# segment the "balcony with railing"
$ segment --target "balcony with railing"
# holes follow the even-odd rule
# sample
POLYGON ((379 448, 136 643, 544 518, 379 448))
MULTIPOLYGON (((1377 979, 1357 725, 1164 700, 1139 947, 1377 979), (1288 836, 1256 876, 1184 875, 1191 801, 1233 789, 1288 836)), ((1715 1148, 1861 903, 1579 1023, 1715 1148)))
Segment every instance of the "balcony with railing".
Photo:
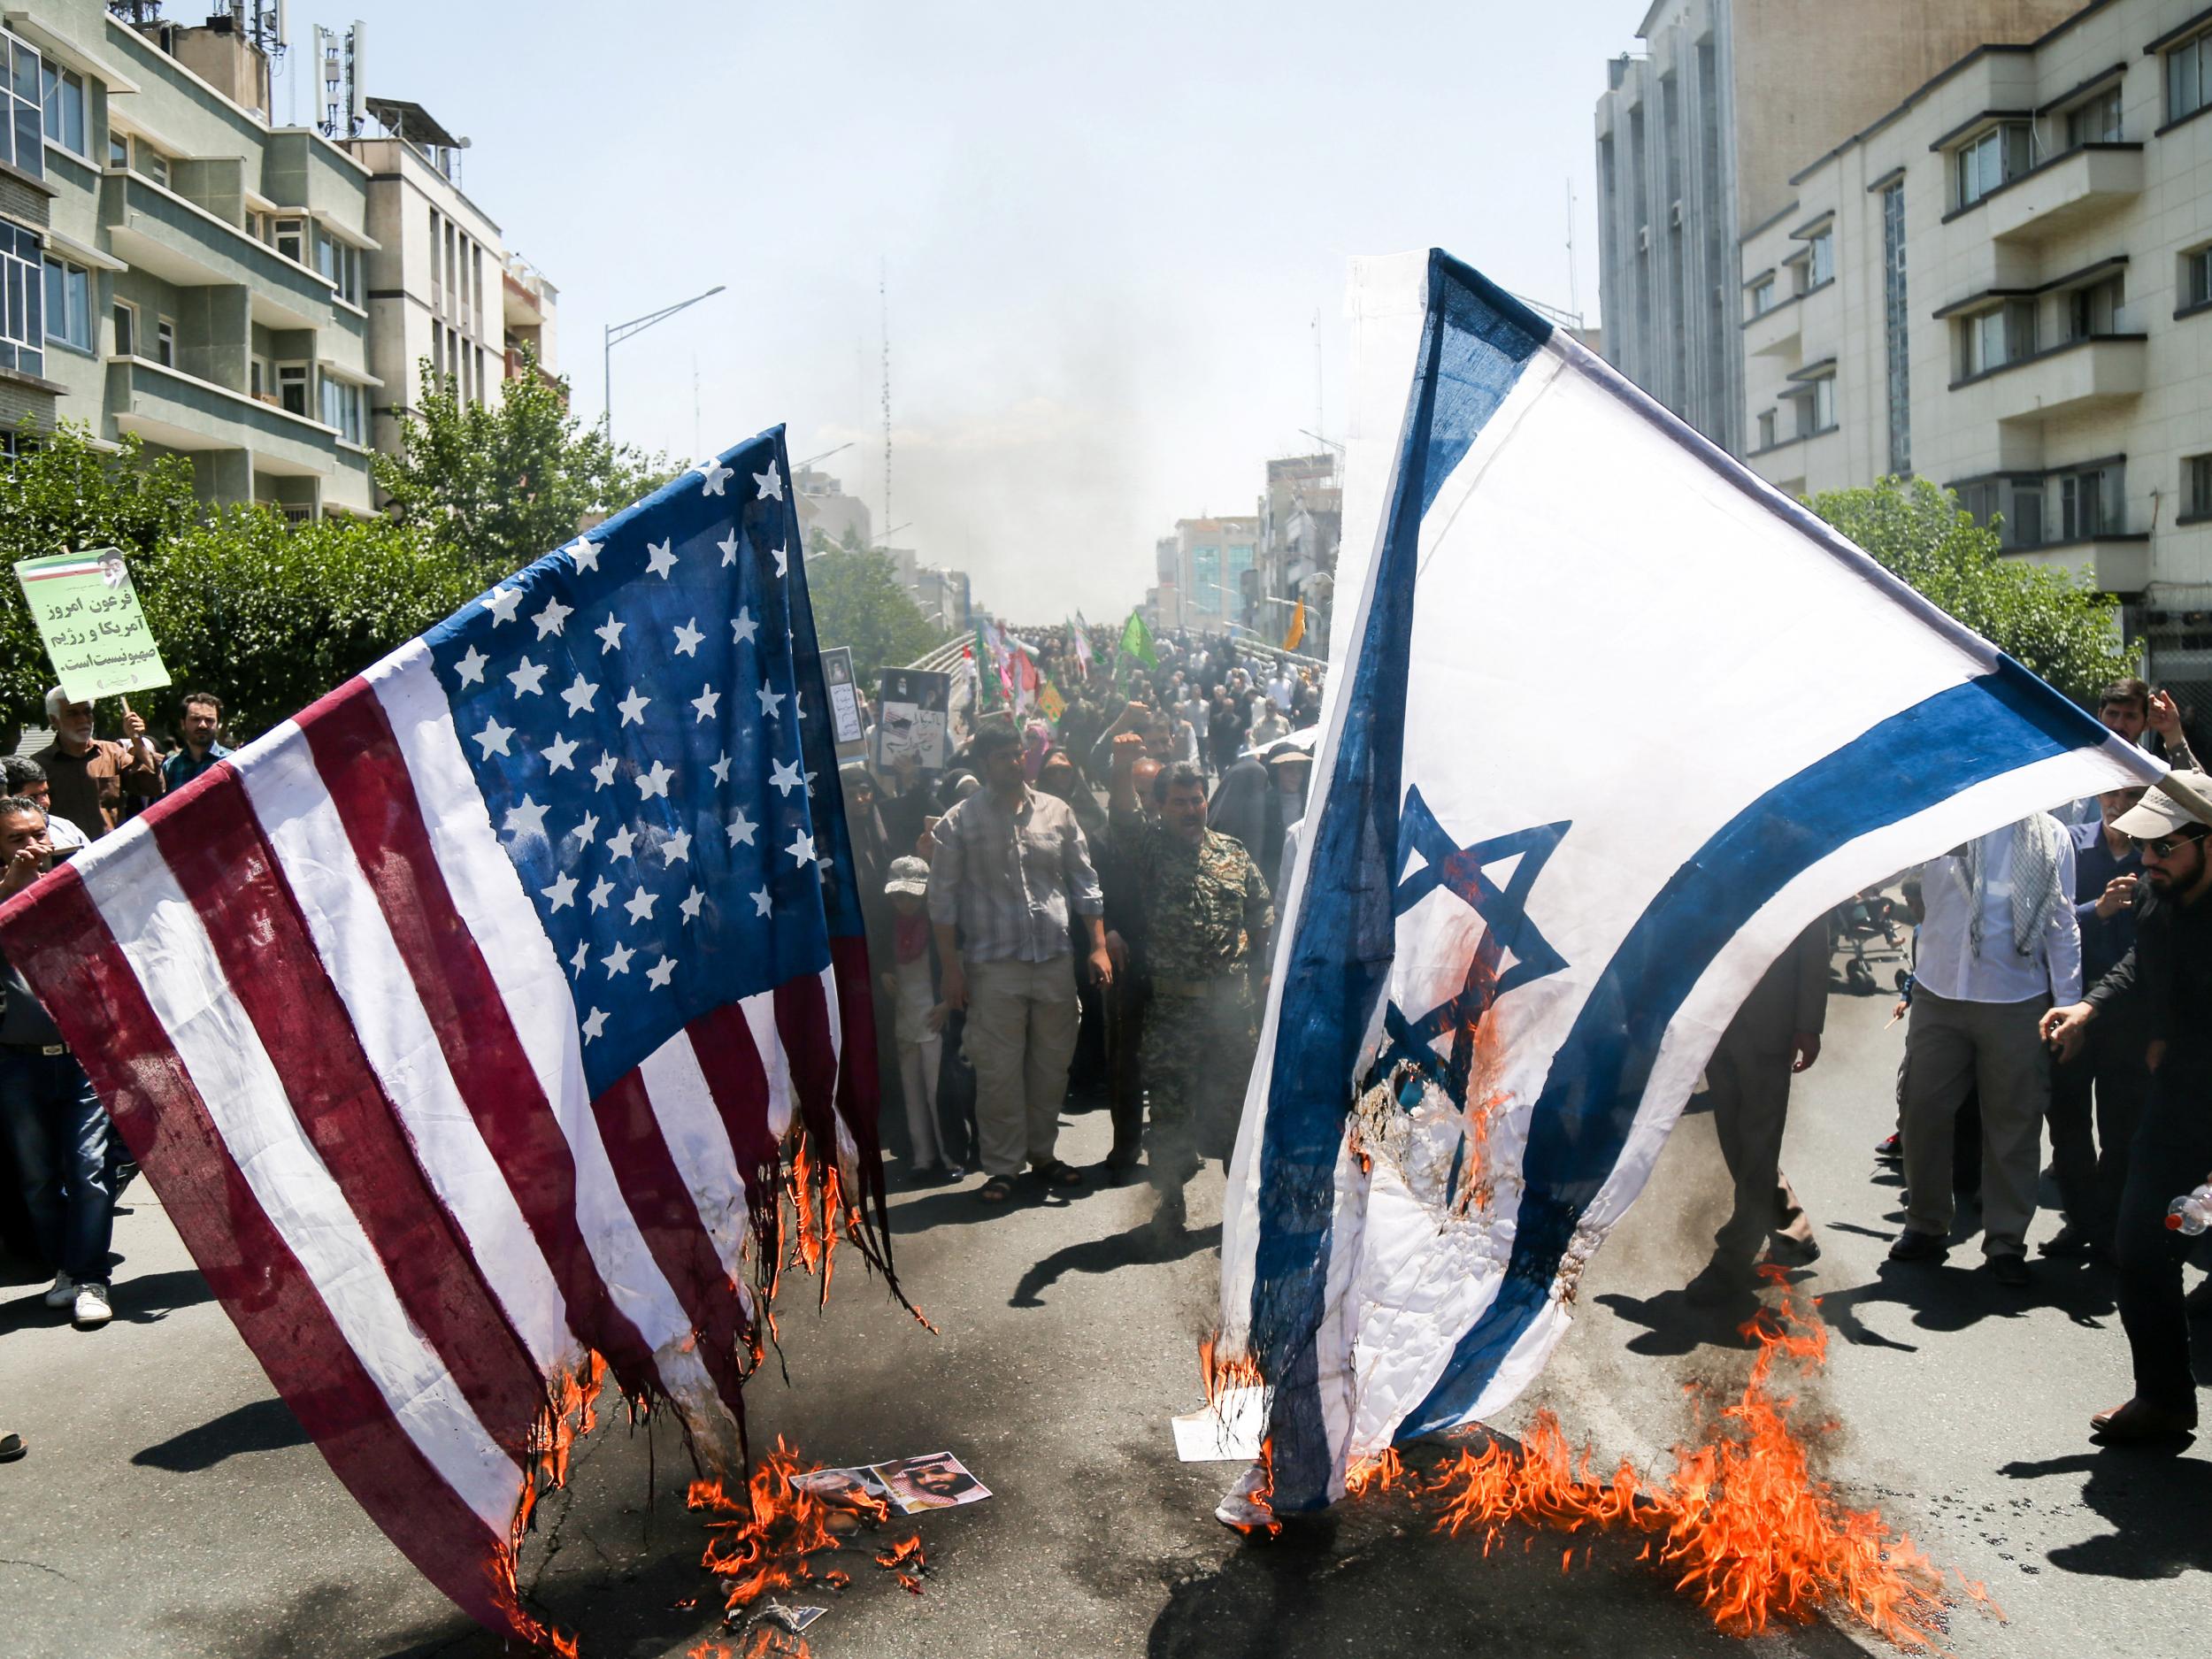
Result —
POLYGON ((327 326, 332 315, 332 285, 314 271, 280 254, 250 234, 136 173, 110 169, 102 179, 99 218, 117 256, 179 288, 243 287, 251 294, 254 319, 277 328, 309 328, 327 326))
POLYGON ((1990 371, 1983 378, 1988 381, 1991 415, 2001 422, 2039 421, 2060 415, 2074 415, 2138 398, 2146 387, 2148 342, 2124 310, 2111 331, 2078 336, 1990 371))

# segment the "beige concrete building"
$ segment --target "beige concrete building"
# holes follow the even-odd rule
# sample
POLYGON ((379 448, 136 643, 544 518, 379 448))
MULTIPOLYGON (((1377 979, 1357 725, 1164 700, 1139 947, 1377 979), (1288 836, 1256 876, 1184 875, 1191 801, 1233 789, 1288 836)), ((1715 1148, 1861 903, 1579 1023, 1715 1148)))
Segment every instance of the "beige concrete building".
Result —
POLYGON ((1739 241, 1787 209, 1794 166, 1878 118, 1930 77, 1985 42, 2029 40, 2076 8, 2076 0, 1654 0, 1636 33, 1647 50, 1608 65, 1608 89, 1596 104, 1602 325, 1608 358, 1657 399, 1732 453, 1744 449, 1742 352, 1736 323, 1739 241))
POLYGON ((1747 364, 1744 414, 1751 465, 1786 490, 1804 494, 1912 472, 1951 487, 1977 515, 2000 519, 2005 545, 2022 558, 2080 572, 2135 604, 2160 672, 2212 680, 2211 640, 2185 638, 2182 616, 2212 599, 2212 17, 2198 0, 2101 0, 2031 42, 1974 50, 1847 141, 1801 165, 1788 207, 1744 240, 1740 311, 1747 364))
POLYGON ((499 226, 464 193, 459 181, 459 158, 469 145, 415 102, 369 96, 365 106, 381 133, 347 140, 343 148, 364 167, 369 180, 367 223, 376 245, 367 257, 365 303, 371 322, 372 365, 380 388, 373 410, 373 440, 379 449, 396 449, 401 420, 420 403, 425 373, 451 378, 464 401, 496 407, 506 381, 521 373, 524 347, 534 352, 540 373, 557 373, 557 288, 504 243, 499 226))

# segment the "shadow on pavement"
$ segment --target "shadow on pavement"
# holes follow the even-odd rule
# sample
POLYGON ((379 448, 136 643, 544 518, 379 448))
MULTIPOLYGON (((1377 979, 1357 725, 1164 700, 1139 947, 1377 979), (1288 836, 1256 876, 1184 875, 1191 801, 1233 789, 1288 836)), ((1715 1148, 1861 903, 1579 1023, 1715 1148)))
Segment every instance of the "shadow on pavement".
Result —
POLYGON ((245 1405, 135 1454, 131 1463, 180 1472, 200 1472, 234 1455, 303 1445, 308 1438, 288 1407, 280 1399, 272 1398, 245 1405))
POLYGON ((1824 1319, 1845 1340, 1855 1345, 1911 1350, 1914 1347, 1871 1329, 1862 1317, 1865 1310, 1887 1304, 1907 1310, 1915 1329, 1948 1335, 1964 1331, 1989 1317, 2016 1318, 2034 1309, 2056 1309, 2076 1325, 2089 1329, 2105 1329, 2116 1306, 2106 1276, 2098 1271, 2040 1261, 2033 1264, 2034 1284, 2024 1289, 2012 1290, 1998 1285, 1981 1266, 1979 1256, 1954 1248, 1954 1263, 1884 1263, 1875 1281, 1823 1294, 1819 1305, 1824 1319), (1970 1264, 1955 1263, 1964 1254, 1970 1264))
POLYGON ((2074 1573, 2134 1580, 2175 1578, 2186 1571, 2212 1572, 2212 1531, 2202 1521, 2212 1506, 2212 1463, 2143 1448, 2110 1448, 2034 1462, 2016 1462, 2002 1465, 1998 1472, 2019 1481, 2085 1474, 2079 1500, 2115 1529, 2107 1534, 2049 1550, 2046 1556, 2057 1569, 2074 1573))
POLYGON ((1015 1308, 1037 1308, 1044 1305, 1040 1294, 1070 1272, 1101 1274, 1128 1267, 1156 1265, 1180 1260, 1219 1246, 1222 1232, 1220 1225, 1186 1233, 1168 1248, 1156 1250, 1150 1244, 1148 1225, 1141 1224, 1123 1233, 1077 1243, 1049 1254, 1023 1274, 1007 1305, 1015 1308))
POLYGON ((1032 1208, 1058 1208, 1084 1200, 1114 1186, 1102 1164, 1085 1168, 1086 1184, 1075 1188, 1048 1189, 1033 1176, 1025 1174, 1014 1181, 1012 1195, 1002 1203, 987 1204, 977 1196, 982 1184, 972 1177, 959 1187, 943 1188, 895 1204, 890 1211, 893 1235, 918 1233, 940 1226, 960 1225, 992 1221, 1032 1208))

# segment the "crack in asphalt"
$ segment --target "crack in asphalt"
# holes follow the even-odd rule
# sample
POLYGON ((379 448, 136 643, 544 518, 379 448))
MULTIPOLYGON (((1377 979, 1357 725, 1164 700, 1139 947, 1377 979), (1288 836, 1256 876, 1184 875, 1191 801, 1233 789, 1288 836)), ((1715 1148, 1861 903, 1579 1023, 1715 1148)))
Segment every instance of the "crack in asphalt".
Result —
POLYGON ((13 1558, 0 1558, 0 1566, 13 1566, 31 1568, 49 1574, 71 1583, 77 1582, 72 1576, 46 1563, 32 1560, 13 1558))

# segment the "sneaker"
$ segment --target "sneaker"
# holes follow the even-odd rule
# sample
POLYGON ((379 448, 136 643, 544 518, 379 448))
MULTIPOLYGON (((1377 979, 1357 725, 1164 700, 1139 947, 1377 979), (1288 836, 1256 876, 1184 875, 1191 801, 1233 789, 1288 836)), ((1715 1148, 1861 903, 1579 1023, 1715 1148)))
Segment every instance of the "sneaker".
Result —
POLYGON ((53 1286, 44 1294, 44 1303, 48 1308, 58 1309, 71 1306, 75 1300, 76 1289, 74 1282, 65 1271, 57 1272, 53 1286))
POLYGON ((1893 1133, 1877 1145, 1873 1154, 1878 1160, 1893 1163, 1901 1163, 1902 1158, 1901 1145, 1901 1135, 1898 1133, 1893 1133))
POLYGON ((19 1460, 26 1455, 27 1448, 21 1436, 12 1432, 0 1435, 0 1463, 19 1460))
POLYGON ((73 1315, 73 1323, 79 1329, 93 1329, 105 1325, 112 1317, 107 1285, 97 1281, 86 1281, 76 1287, 73 1315))

